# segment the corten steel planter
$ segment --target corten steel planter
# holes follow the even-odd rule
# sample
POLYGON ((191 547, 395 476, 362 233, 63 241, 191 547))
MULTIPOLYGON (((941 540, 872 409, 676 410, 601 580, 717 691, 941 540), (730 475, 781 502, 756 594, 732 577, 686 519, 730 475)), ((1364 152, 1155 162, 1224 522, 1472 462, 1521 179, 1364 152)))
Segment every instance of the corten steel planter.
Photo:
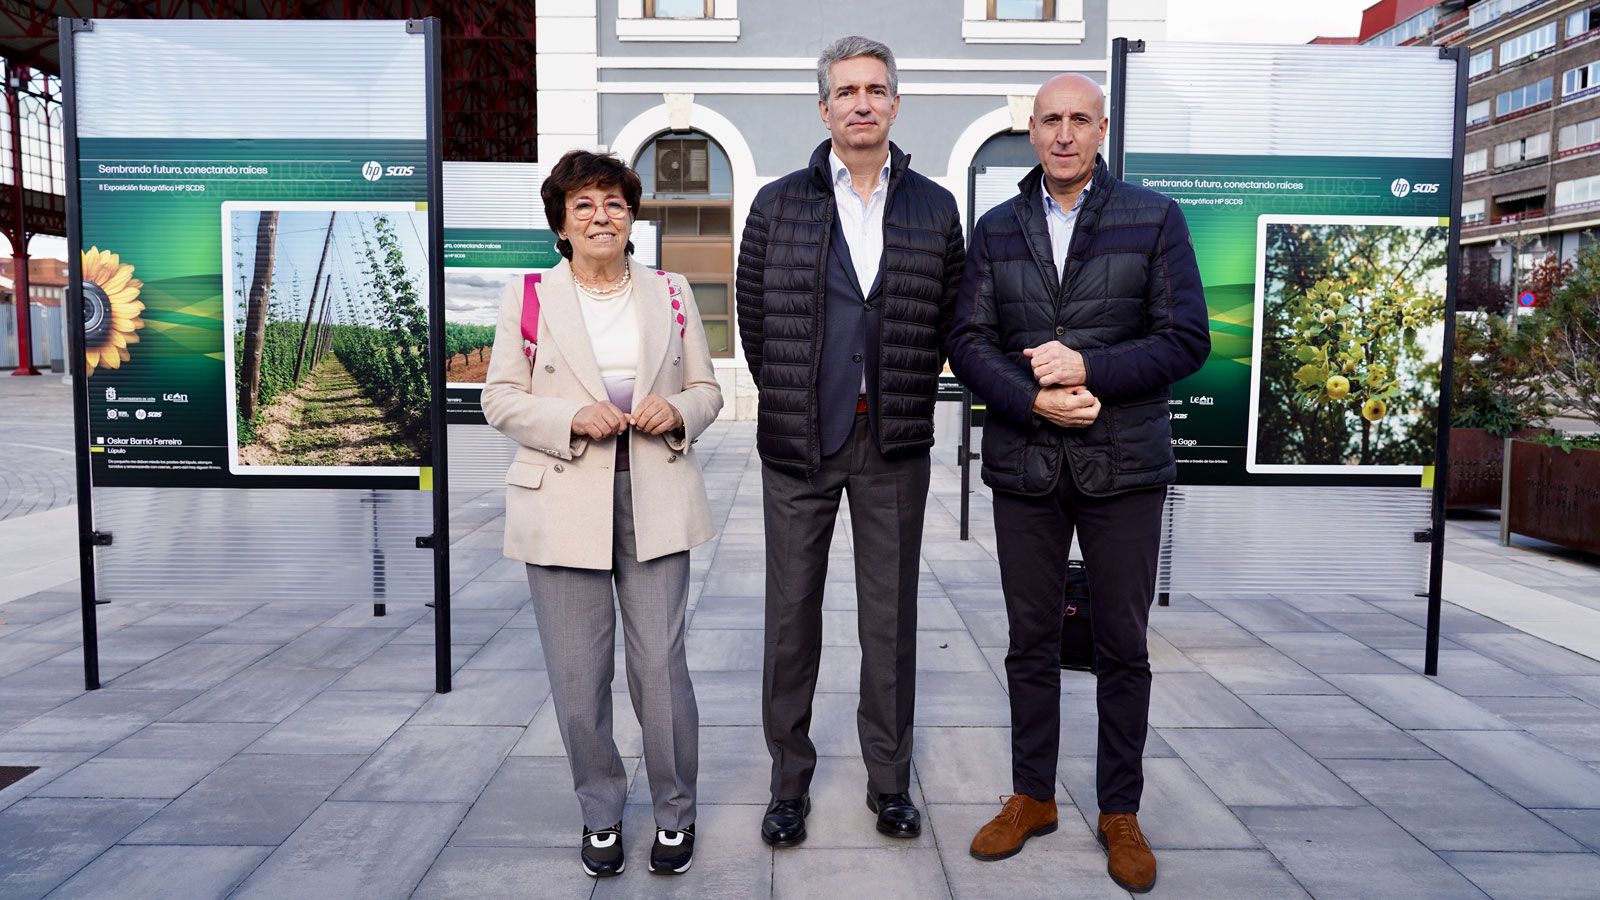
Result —
POLYGON ((1567 454, 1559 448, 1513 439, 1511 445, 1510 483, 1506 492, 1508 531, 1600 555, 1600 450, 1576 449, 1567 454))
MULTIPOLYGON (((1499 509, 1502 502, 1502 485, 1505 439, 1491 435, 1486 429, 1451 427, 1449 434, 1449 476, 1446 494, 1446 507, 1452 509, 1499 509)), ((1549 429, 1522 429, 1512 433, 1511 438, 1526 439, 1536 435, 1549 433, 1549 429)))

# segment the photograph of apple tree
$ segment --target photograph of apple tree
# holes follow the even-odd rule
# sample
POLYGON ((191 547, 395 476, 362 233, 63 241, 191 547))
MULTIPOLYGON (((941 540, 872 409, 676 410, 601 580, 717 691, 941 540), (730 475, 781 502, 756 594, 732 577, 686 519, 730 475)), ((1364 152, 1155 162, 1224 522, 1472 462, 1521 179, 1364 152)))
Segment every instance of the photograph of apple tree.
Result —
POLYGON ((1265 238, 1261 355, 1255 370, 1259 379, 1255 463, 1269 465, 1417 466, 1433 464, 1437 436, 1449 229, 1445 226, 1347 223, 1267 223, 1265 238))

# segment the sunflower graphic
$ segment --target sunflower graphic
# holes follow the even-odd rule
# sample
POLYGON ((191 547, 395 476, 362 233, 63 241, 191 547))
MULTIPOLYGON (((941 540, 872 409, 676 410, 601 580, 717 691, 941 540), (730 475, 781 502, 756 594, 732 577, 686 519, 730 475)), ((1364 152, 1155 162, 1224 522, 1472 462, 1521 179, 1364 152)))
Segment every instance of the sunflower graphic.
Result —
POLYGON ((87 374, 93 375, 97 365, 115 369, 130 358, 128 346, 140 342, 136 331, 145 325, 139 315, 146 307, 138 298, 144 283, 132 277, 134 266, 121 263, 118 254, 93 247, 82 254, 83 293, 87 374))

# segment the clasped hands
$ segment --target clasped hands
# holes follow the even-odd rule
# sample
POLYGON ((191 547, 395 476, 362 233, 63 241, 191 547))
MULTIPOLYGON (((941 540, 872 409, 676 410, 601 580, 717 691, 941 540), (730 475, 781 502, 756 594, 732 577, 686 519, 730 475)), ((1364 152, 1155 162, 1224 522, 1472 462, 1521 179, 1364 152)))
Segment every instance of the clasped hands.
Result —
POLYGON ((632 413, 627 413, 609 401, 598 401, 582 408, 575 414, 571 424, 571 431, 574 435, 599 440, 623 433, 630 426, 650 435, 659 435, 683 427, 684 421, 678 410, 662 397, 650 393, 640 401, 632 413))
POLYGON ((1080 353, 1054 340, 1035 347, 1024 349, 1023 353, 1031 362, 1033 376, 1042 388, 1035 397, 1032 412, 1061 427, 1074 428, 1086 427, 1095 422, 1101 409, 1101 402, 1085 386, 1086 368, 1080 353))

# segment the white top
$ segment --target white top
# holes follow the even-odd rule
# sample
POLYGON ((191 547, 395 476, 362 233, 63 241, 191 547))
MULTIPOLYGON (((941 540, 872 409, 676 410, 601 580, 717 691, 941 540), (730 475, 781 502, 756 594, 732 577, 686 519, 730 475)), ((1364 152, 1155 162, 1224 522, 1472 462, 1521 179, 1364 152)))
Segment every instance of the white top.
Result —
POLYGON ((1092 183, 1087 183, 1079 193, 1071 210, 1064 210, 1049 192, 1043 176, 1041 174, 1041 190, 1052 247, 1052 255, 1059 277, 1064 277, 1065 264, 1079 212, 1092 183))
POLYGON ((883 250, 883 226, 887 184, 890 170, 889 157, 885 157, 876 185, 869 197, 863 198, 855 189, 848 169, 834 152, 830 151, 829 158, 832 171, 839 225, 846 240, 862 294, 867 295, 877 277, 883 250))
POLYGON ((633 307, 634 286, 631 281, 620 293, 595 298, 577 286, 579 303, 594 355, 611 402, 625 411, 630 412, 640 346, 640 336, 637 319, 633 307))

